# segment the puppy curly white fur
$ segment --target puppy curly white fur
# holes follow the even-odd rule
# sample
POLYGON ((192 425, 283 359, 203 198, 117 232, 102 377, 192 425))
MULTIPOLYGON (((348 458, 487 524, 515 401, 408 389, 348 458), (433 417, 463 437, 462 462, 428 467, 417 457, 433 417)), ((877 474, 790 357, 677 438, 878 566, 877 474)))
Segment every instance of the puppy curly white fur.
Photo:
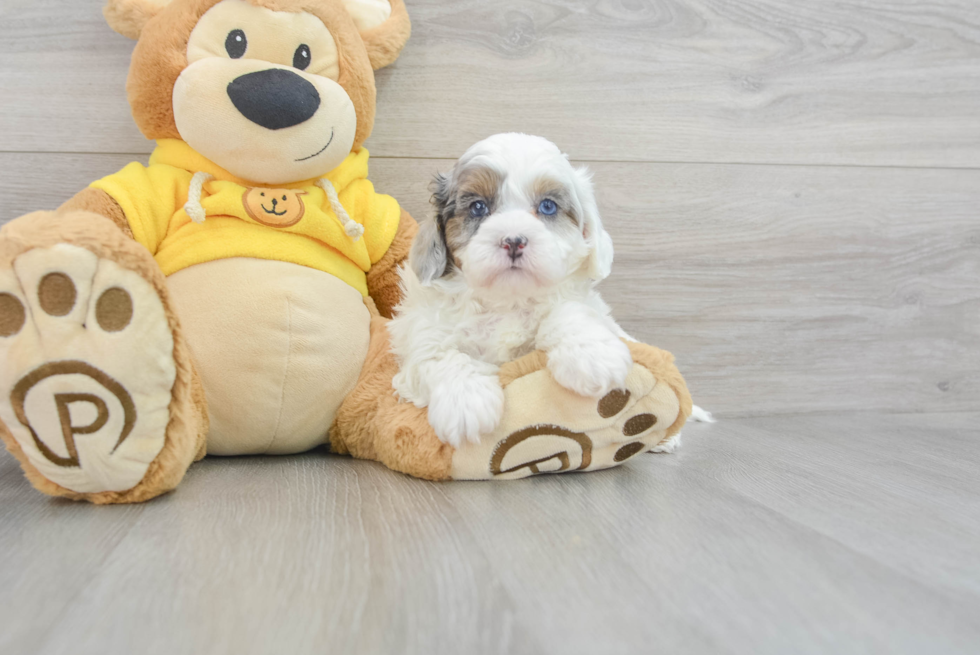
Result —
POLYGON ((614 249, 598 213, 589 173, 583 168, 574 168, 557 146, 542 138, 519 134, 498 134, 472 146, 448 175, 438 175, 433 183, 435 218, 422 224, 407 266, 400 271, 404 296, 389 327, 393 351, 401 366, 393 384, 400 397, 428 410, 428 417, 439 439, 456 447, 466 440, 474 442, 499 424, 504 398, 497 376, 498 366, 539 348, 547 352, 549 369, 557 383, 584 396, 599 397, 623 385, 633 362, 622 338, 629 338, 610 316, 610 311, 594 287, 610 273, 614 249))

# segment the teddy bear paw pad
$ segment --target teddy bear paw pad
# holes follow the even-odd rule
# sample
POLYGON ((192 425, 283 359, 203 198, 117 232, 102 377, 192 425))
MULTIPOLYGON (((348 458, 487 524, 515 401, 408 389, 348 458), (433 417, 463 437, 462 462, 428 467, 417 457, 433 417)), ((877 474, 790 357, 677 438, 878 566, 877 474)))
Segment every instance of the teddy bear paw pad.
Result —
POLYGON ((164 446, 176 369, 173 357, 174 342, 163 304, 153 287, 138 274, 76 245, 59 244, 53 247, 30 250, 15 259, 11 268, 0 269, 0 417, 33 467, 52 482, 77 493, 127 490, 137 485, 164 446))
POLYGON ((675 392, 666 384, 658 383, 649 370, 635 363, 623 389, 614 390, 600 399, 584 398, 559 386, 542 370, 517 380, 505 389, 505 414, 500 428, 494 433, 483 438, 480 444, 466 445, 454 452, 452 477, 459 479, 512 479, 547 473, 597 470, 619 465, 660 443, 679 414, 679 401, 675 392))

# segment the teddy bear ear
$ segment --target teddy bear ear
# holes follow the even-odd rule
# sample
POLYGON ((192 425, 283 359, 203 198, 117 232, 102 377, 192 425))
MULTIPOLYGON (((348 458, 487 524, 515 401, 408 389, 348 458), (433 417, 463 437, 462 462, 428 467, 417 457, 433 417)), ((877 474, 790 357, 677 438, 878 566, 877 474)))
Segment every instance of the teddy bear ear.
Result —
POLYGON ((119 34, 135 40, 139 38, 143 28, 147 22, 168 4, 170 0, 108 0, 103 10, 103 14, 110 27, 119 34))
POLYGON ((366 46, 372 67, 376 70, 391 64, 397 59, 411 33, 411 23, 403 0, 343 0, 344 5, 351 16, 366 46))

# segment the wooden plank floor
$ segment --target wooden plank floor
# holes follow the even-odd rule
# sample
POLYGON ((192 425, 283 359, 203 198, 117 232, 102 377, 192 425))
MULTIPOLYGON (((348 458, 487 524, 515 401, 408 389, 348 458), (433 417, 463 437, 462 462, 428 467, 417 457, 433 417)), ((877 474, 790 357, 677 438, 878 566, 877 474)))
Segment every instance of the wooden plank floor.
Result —
POLYGON ((503 483, 430 483, 391 473, 378 465, 317 453, 294 457, 210 459, 194 467, 177 492, 142 506, 100 508, 43 498, 23 482, 12 457, 0 455, 2 653, 12 653, 542 653, 976 653, 980 638, 980 510, 978 413, 897 416, 868 413, 843 417, 807 416, 738 419, 686 428, 680 454, 642 456, 619 470, 503 483))
MULTIPOLYGON (((32 490, 9 455, 0 453, 0 654, 13 653, 788 653, 980 653, 980 190, 980 4, 972 0, 492 0, 408 0, 414 35, 399 63, 379 73, 379 117, 371 140, 373 182, 420 218, 429 211, 427 180, 482 136, 509 129, 543 134, 593 169, 603 216, 618 248, 615 269, 602 291, 629 332, 674 352, 698 402, 721 415, 722 423, 686 427, 684 448, 675 456, 645 456, 613 471, 500 484, 431 484, 396 475, 376 465, 316 453, 284 458, 211 459, 194 466, 176 493, 143 506, 98 508, 51 500, 32 490)), ((34 209, 53 209, 77 190, 151 150, 129 117, 124 85, 132 43, 110 32, 100 16, 101 0, 0 0, 0 224, 34 209)))
MULTIPOLYGON (((380 111, 371 146, 387 156, 454 158, 481 136, 512 129, 544 134, 589 160, 854 164, 975 167, 980 165, 980 126, 976 114, 980 88, 980 6, 973 0, 810 0, 419 0, 408 0, 414 21, 412 42, 396 66, 379 74, 380 111)), ((9 126, 0 133, 0 150, 62 152, 148 152, 150 147, 130 121, 123 88, 131 42, 106 30, 99 11, 102 0, 3 0, 1 12, 6 30, 0 45, 0 88, 5 89, 4 110, 9 126)))

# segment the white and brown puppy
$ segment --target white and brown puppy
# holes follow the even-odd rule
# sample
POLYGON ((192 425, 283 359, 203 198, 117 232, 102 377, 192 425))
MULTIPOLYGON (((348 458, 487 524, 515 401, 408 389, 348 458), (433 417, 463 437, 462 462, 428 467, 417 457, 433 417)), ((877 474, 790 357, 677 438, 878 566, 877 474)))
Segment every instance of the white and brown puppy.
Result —
POLYGON ((433 186, 436 216, 423 224, 402 274, 403 300, 389 326, 393 350, 401 366, 393 384, 400 397, 428 410, 428 418, 440 440, 458 447, 465 439, 474 442, 498 425, 504 396, 497 377, 498 366, 539 348, 547 352, 549 369, 557 383, 584 396, 599 397, 623 385, 633 360, 621 338, 627 338, 594 287, 609 274, 613 258, 612 242, 601 223, 588 171, 571 166, 566 155, 547 139, 521 134, 499 134, 476 144, 465 153, 449 174, 437 176, 433 186))

